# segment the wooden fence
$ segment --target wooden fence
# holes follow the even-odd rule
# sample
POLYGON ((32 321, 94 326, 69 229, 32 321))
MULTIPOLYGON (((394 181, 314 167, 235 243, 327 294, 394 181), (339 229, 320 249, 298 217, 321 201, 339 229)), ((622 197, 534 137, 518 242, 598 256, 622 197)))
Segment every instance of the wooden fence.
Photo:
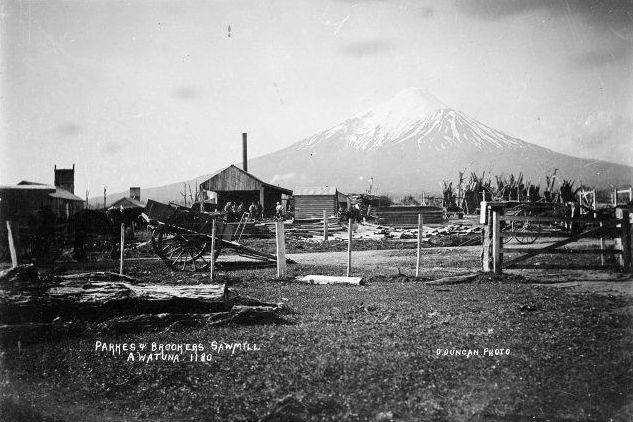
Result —
POLYGON ((481 207, 482 212, 480 222, 484 224, 483 239, 482 264, 483 271, 501 274, 503 269, 518 268, 558 268, 607 269, 616 269, 626 272, 631 272, 631 230, 632 216, 627 209, 616 209, 614 218, 600 219, 581 217, 530 215, 506 215, 508 203, 490 203, 482 202, 481 207), (594 265, 571 265, 558 259, 555 264, 529 264, 524 261, 542 254, 586 254, 601 255, 601 263, 594 265), (519 244, 506 246, 503 240, 519 236, 528 236, 538 239, 550 238, 562 240, 525 245, 519 244), (564 248, 562 247, 586 238, 600 239, 600 247, 564 248), (605 239, 614 239, 614 246, 605 247, 605 239), (544 229, 530 231, 530 227, 544 227, 544 229), (567 230, 560 227, 566 226, 567 230))

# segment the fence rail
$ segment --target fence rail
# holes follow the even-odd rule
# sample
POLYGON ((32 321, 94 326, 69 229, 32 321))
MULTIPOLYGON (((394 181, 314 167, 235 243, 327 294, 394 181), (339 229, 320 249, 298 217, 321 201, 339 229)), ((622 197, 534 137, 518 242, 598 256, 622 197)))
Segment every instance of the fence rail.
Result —
POLYGON ((576 265, 575 268, 609 268, 605 261, 605 256, 617 257, 616 267, 623 272, 631 272, 631 225, 633 217, 627 209, 615 209, 615 217, 600 220, 583 217, 572 218, 565 216, 524 216, 506 215, 509 204, 505 202, 497 203, 482 202, 480 223, 484 224, 483 236, 482 267, 484 272, 502 273, 504 268, 570 268, 567 264, 562 262, 556 265, 539 265, 525 263, 528 259, 544 254, 569 255, 581 255, 596 254, 601 257, 601 266, 576 265), (504 246, 504 239, 518 236, 540 238, 563 238, 546 245, 504 246), (570 249, 562 247, 586 238, 600 238, 600 248, 588 247, 570 249), (564 223, 569 232, 555 231, 550 228, 534 230, 539 223, 564 223), (509 231, 501 231, 509 225, 505 223, 525 223, 529 228, 524 231, 518 230, 511 224, 509 231), (614 246, 606 248, 604 238, 614 238, 614 246), (514 254, 510 259, 504 261, 504 255, 514 254))

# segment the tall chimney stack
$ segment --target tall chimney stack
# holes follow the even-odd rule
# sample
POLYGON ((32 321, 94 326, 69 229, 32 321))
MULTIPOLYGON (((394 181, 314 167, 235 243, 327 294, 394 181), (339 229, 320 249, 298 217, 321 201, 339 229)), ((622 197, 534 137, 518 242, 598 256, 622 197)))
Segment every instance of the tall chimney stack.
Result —
POLYGON ((242 139, 243 159, 243 169, 246 173, 248 171, 247 164, 247 133, 242 133, 242 139))

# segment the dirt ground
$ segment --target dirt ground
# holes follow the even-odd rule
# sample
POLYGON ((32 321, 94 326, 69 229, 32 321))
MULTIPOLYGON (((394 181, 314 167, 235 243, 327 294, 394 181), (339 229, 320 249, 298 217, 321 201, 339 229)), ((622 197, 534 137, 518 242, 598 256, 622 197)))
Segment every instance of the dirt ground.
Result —
MULTIPOLYGON (((573 291, 611 295, 626 295, 633 298, 633 274, 624 274, 610 271, 588 270, 557 270, 522 269, 518 270, 507 270, 508 273, 522 275, 532 283, 543 286, 569 289, 573 291)), ((481 250, 481 246, 457 247, 427 248, 421 251, 421 274, 435 273, 439 271, 450 273, 461 273, 479 270, 479 262, 481 250)), ((371 272, 373 268, 392 269, 395 275, 399 271, 403 273, 414 274, 416 262, 415 250, 386 250, 381 251, 352 251, 352 271, 371 272)), ((347 252, 324 252, 318 253, 288 254, 288 257, 301 264, 308 265, 316 265, 325 263, 336 266, 347 266, 347 252)))
MULTIPOLYGON (((565 301, 574 299, 576 292, 613 296, 633 297, 633 275, 605 271, 546 270, 533 269, 529 270, 509 270, 508 273, 521 275, 531 284, 539 289, 563 289, 571 294, 565 301)), ((104 408, 93 414, 85 414, 86 402, 58 391, 51 385, 46 386, 16 379, 11 379, 12 396, 26 397, 25 403, 37 403, 38 413, 59 415, 59 419, 46 419, 51 420, 121 420, 117 412, 104 408)), ((421 276, 427 279, 479 271, 481 246, 467 247, 424 248, 421 252, 421 276)), ((352 275, 369 277, 373 274, 402 274, 410 277, 415 274, 417 252, 413 249, 354 251, 352 255, 352 275)), ((347 263, 347 252, 291 253, 287 256, 300 264, 295 271, 317 271, 326 266, 344 275, 347 263)), ((72 265, 68 265, 67 271, 118 271, 118 260, 72 265)), ((314 325, 327 329, 329 325, 317 321, 315 315, 308 314, 303 324, 298 326, 297 331, 291 331, 274 338, 282 344, 292 337, 314 325)), ((504 300, 510 302, 516 299, 516 289, 532 290, 530 286, 518 285, 505 286, 500 284, 487 289, 490 296, 504 290, 511 291, 504 300)), ((480 286, 461 285, 451 294, 448 289, 435 289, 420 296, 420 300, 429 300, 430 294, 458 296, 460 290, 467 289, 478 290, 480 286)), ((290 283, 278 286, 280 294, 283 287, 286 296, 296 290, 304 288, 291 302, 300 309, 299 299, 314 286, 299 287, 290 283)), ((613 420, 628 420, 633 413, 633 399, 620 409, 613 420)), ((368 294, 372 288, 380 291, 380 297, 388 292, 388 284, 371 283, 358 294, 368 294)), ((397 284, 398 288, 389 290, 410 289, 411 293, 423 291, 422 286, 409 282, 397 284)), ((161 265, 155 258, 131 260, 136 265, 161 265)), ((370 319, 371 330, 375 329, 374 316, 363 311, 362 315, 370 319)), ((166 276, 178 279, 182 277, 182 273, 164 272, 166 276)), ((442 326, 445 331, 461 326, 456 323, 442 326)), ((633 304, 627 308, 615 311, 633 314, 633 304)), ((240 277, 240 272, 227 271, 226 275, 240 277)), ((235 288, 245 288, 250 281, 243 281, 235 288)), ((468 306, 477 306, 472 297, 468 297, 468 306)), ((326 312, 324 321, 329 322, 334 317, 326 312)), ((293 330, 289 328, 276 328, 274 331, 293 330)), ((467 367, 463 372, 469 374, 472 368, 467 367)), ((257 288, 272 290, 269 285, 257 288)), ((499 323, 495 314, 490 320, 499 323)), ((275 269, 257 271, 273 273, 275 269)), ((120 411, 124 413, 129 410, 122 407, 120 411)), ((24 420, 38 420, 26 416, 24 420)), ((393 314, 406 315, 405 311, 393 314)), ((271 358, 270 362, 282 361, 271 358)), ((464 305, 460 304, 456 308, 462 309, 464 305)), ((567 419, 569 420, 592 420, 590 419, 567 419)), ((606 314, 599 317, 607 320, 606 314)), ((258 331, 255 337, 263 335, 258 331)), ((343 292, 340 287, 332 287, 343 292)), ((527 293, 523 300, 531 296, 527 293)), ((257 326, 255 330, 265 330, 257 326)), ((383 336, 381 342, 389 337, 383 336)), ((97 370, 89 366, 90 371, 97 370)), ((378 310, 388 308, 381 306, 378 310)), ((132 417, 125 420, 136 420, 132 417)), ((477 388, 481 387, 477 380, 477 388)))

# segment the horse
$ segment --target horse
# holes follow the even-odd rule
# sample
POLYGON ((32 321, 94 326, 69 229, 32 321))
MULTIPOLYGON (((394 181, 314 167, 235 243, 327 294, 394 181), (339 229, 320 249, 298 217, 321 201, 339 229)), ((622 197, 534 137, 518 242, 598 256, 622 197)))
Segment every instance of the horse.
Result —
POLYGON ((89 235, 105 236, 111 240, 110 255, 111 259, 117 259, 119 252, 119 247, 120 225, 124 224, 126 228, 131 226, 133 222, 140 221, 140 216, 143 211, 143 208, 130 208, 126 209, 114 208, 110 208, 107 210, 95 210, 87 209, 81 210, 70 217, 69 222, 70 231, 74 235, 73 242, 73 257, 79 261, 86 259, 85 243, 89 235))

